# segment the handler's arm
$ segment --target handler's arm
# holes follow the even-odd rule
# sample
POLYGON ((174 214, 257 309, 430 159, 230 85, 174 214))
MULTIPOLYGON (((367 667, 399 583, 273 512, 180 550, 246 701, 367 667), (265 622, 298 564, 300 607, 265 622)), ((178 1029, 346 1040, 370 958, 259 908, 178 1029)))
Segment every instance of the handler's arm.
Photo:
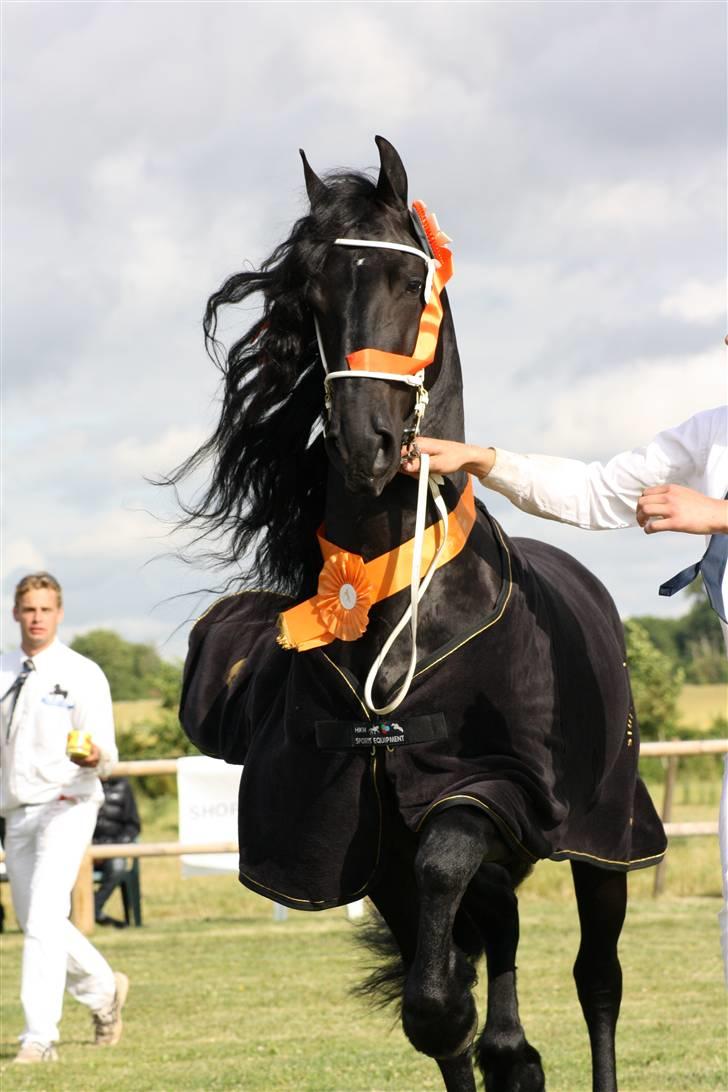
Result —
MULTIPOLYGON (((658 434, 647 446, 620 453, 605 463, 582 461, 545 455, 519 454, 500 448, 487 448, 422 437, 417 442, 419 449, 431 455, 431 471, 447 474, 462 469, 478 477, 483 485, 506 496, 514 505, 531 514, 584 528, 602 530, 634 526, 637 512, 640 523, 651 531, 655 530, 654 516, 666 515, 665 511, 648 511, 639 502, 646 488, 695 481, 707 458, 704 414, 699 414, 676 427, 658 434)), ((692 516, 686 515, 687 505, 682 505, 684 518, 673 512, 676 518, 670 529, 705 533, 705 511, 696 518, 696 500, 711 501, 683 485, 682 501, 691 500, 692 516)), ((418 459, 403 465, 406 472, 416 472, 418 459)), ((658 501, 649 501, 652 508, 665 503, 665 497, 658 501)), ((719 520, 720 514, 714 511, 711 518, 719 520)))

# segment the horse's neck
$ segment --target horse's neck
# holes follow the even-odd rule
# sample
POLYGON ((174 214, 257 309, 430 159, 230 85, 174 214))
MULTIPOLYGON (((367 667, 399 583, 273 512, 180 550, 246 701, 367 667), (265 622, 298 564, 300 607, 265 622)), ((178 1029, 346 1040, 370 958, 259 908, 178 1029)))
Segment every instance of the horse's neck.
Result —
POLYGON ((340 476, 330 469, 324 521, 325 537, 342 549, 359 554, 367 561, 393 549, 413 536, 416 516, 417 482, 400 474, 386 488, 380 497, 372 497, 348 493, 340 476))
MULTIPOLYGON (((501 554, 491 525, 481 519, 460 554, 440 569, 420 604, 417 637, 418 663, 431 655, 455 637, 474 629, 493 608, 501 586, 501 554)), ((369 497, 348 493, 340 476, 330 469, 324 526, 326 538, 340 548, 360 555, 365 562, 397 548, 414 536, 417 499, 417 481, 398 474, 379 497, 369 497)), ((337 642, 330 654, 340 666, 349 668, 362 683, 387 638, 404 613, 409 601, 409 590, 372 605, 367 632, 356 642, 337 642)), ((375 702, 380 705, 406 672, 411 650, 411 638, 408 626, 399 637, 385 663, 374 691, 375 702)), ((439 403, 449 407, 453 420, 428 418, 424 427, 434 435, 462 438, 462 407, 455 398, 439 403)), ((465 474, 456 474, 443 489, 450 509, 467 484, 465 474)))
MULTIPOLYGON (((480 518, 477 522, 461 552, 437 571, 419 606, 417 633, 417 662, 421 663, 455 638, 475 630, 492 611, 502 585, 501 552, 490 523, 480 518)), ((361 555, 365 561, 395 549, 414 535, 417 482, 400 475, 386 490, 378 502, 353 497, 337 487, 330 489, 330 500, 336 500, 325 523, 327 538, 341 548, 361 555)), ((362 685, 385 642, 403 615, 411 598, 408 588, 370 607, 368 627, 364 635, 355 642, 336 642, 327 653, 338 665, 351 671, 362 685)), ((411 634, 409 624, 397 639, 377 677, 374 693, 375 704, 383 706, 401 682, 409 665, 411 650, 411 634)), ((450 487, 448 508, 454 507, 456 490, 450 487)))

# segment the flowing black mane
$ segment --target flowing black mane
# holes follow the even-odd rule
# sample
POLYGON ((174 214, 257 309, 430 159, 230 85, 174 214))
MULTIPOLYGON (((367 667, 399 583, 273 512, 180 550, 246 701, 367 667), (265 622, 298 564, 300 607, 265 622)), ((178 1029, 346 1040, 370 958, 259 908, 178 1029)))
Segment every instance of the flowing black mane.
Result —
POLYGON ((210 538, 220 545, 205 556, 220 568, 238 564, 242 581, 293 595, 308 594, 321 563, 315 532, 322 519, 327 464, 320 427, 323 404, 323 380, 309 298, 334 238, 348 234, 383 208, 374 181, 359 172, 336 172, 326 177, 327 193, 294 226, 290 235, 257 270, 234 273, 208 301, 203 322, 207 351, 222 371, 224 382, 221 412, 216 429, 206 442, 169 477, 175 486, 209 459, 213 467, 202 497, 184 506, 181 525, 200 531, 196 541, 210 538), (263 316, 225 352, 215 335, 221 307, 239 303, 259 292, 263 295, 263 316))

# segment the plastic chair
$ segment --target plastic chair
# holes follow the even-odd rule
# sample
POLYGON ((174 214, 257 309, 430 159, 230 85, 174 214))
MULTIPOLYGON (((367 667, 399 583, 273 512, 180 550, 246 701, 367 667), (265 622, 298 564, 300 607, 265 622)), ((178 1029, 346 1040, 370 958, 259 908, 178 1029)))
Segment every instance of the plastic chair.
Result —
MULTIPOLYGON (((126 924, 138 926, 142 926, 140 875, 139 858, 127 858, 127 869, 117 875, 115 886, 120 887, 126 924)), ((99 869, 94 869, 93 875, 94 883, 99 884, 104 876, 99 869)))

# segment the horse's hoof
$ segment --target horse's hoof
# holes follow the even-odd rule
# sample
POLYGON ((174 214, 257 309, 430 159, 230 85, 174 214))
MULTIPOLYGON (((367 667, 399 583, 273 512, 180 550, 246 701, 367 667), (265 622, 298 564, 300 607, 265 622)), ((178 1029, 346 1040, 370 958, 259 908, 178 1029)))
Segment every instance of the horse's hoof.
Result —
POLYGON ((540 1055, 524 1038, 519 1045, 499 1048, 480 1045, 478 1052, 478 1064, 483 1074, 486 1092, 545 1092, 545 1080, 540 1055))

